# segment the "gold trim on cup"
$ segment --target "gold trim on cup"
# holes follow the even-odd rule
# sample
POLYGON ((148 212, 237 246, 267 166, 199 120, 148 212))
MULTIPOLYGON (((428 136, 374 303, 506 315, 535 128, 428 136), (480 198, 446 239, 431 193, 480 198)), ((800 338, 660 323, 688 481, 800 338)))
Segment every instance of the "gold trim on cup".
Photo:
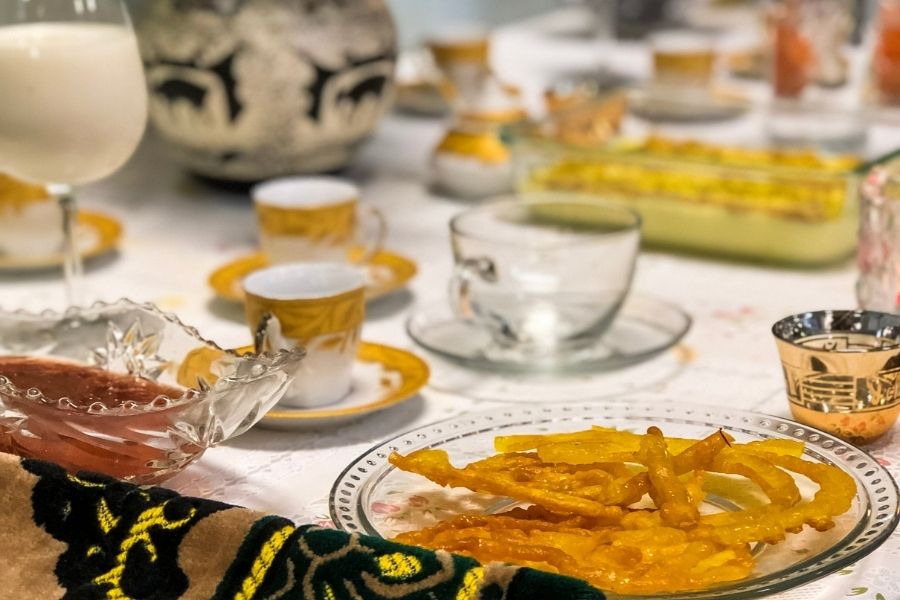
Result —
POLYGON ((364 288, 360 287, 334 296, 303 299, 282 300, 267 298, 246 292, 246 314, 249 323, 258 323, 265 313, 274 314, 278 318, 283 336, 302 343, 306 343, 314 338, 325 335, 350 331, 361 326, 365 315, 365 305, 364 288))
POLYGON ((309 207, 285 207, 266 204, 264 199, 257 203, 257 212, 260 228, 266 234, 279 236, 299 236, 318 243, 328 241, 335 244, 346 243, 352 240, 356 230, 357 214, 357 199, 350 199, 343 202, 325 206, 309 207))
POLYGON ((466 39, 450 40, 433 40, 427 43, 435 61, 440 67, 445 68, 454 64, 465 63, 480 65, 487 65, 489 60, 490 43, 488 38, 479 36, 466 39))

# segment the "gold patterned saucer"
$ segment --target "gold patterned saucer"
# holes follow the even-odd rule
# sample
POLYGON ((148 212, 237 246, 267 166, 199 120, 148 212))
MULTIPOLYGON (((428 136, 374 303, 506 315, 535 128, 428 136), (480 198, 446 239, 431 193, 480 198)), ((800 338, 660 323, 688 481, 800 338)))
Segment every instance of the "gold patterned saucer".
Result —
MULTIPOLYGON (((376 254, 367 266, 368 281, 365 298, 370 301, 380 298, 403 288, 407 282, 415 276, 417 269, 415 262, 401 255, 386 251, 381 251, 376 254)), ((244 296, 241 284, 244 278, 253 272, 268 266, 267 258, 261 253, 254 253, 234 260, 216 269, 209 277, 209 284, 221 299, 236 302, 243 302, 244 296)))
MULTIPOLYGON (((77 243, 82 255, 83 259, 90 259, 106 253, 116 248, 122 236, 122 225, 116 218, 102 213, 83 210, 78 212, 78 222, 76 230, 77 243)), ((44 269, 61 266, 63 259, 62 255, 57 252, 44 255, 28 256, 8 255, 0 254, 0 271, 15 271, 44 269)))
POLYGON ((338 403, 319 408, 307 409, 275 406, 259 423, 261 427, 285 430, 299 430, 341 425, 399 404, 412 398, 428 383, 430 370, 426 362, 413 353, 401 349, 375 343, 361 342, 353 369, 351 392, 338 403))

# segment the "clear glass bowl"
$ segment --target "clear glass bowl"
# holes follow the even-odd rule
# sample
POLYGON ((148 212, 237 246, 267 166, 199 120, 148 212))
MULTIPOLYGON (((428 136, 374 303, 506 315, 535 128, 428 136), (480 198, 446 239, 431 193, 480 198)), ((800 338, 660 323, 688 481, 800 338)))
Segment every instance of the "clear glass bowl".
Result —
POLYGON ((109 304, 101 302, 85 308, 72 308, 63 313, 0 312, 0 356, 25 356, 59 360, 95 367, 112 373, 131 375, 184 391, 179 397, 158 396, 147 404, 122 397, 106 405, 98 401, 87 406, 64 397, 48 397, 39 388, 21 389, 0 370, 0 451, 54 462, 71 471, 89 470, 140 483, 157 483, 170 477, 200 457, 205 449, 242 433, 254 425, 278 401, 293 378, 304 353, 300 350, 258 355, 238 355, 200 337, 197 331, 151 305, 122 300, 109 304))
MULTIPOLYGON (((493 440, 498 435, 578 431, 599 425, 643 433, 650 426, 659 426, 667 436, 701 438, 720 428, 740 442, 781 438, 806 442, 804 459, 839 466, 854 478, 858 491, 849 511, 835 520, 835 527, 821 534, 808 527, 775 546, 761 543, 754 545, 755 571, 744 580, 702 591, 644 596, 625 596, 630 599, 703 600, 739 600, 766 596, 804 584, 838 570, 864 557, 891 536, 900 517, 897 486, 888 471, 867 453, 821 431, 785 419, 727 408, 674 403, 632 401, 576 404, 550 404, 511 407, 459 416, 415 429, 374 447, 348 466, 333 486, 330 502, 332 520, 343 530, 391 538, 398 533, 432 525, 460 513, 494 513, 510 508, 513 501, 461 489, 444 489, 417 475, 401 471, 387 461, 392 450, 405 454, 421 448, 445 449, 457 466, 495 454, 493 440)), ((732 498, 719 498, 710 494, 705 502, 719 511, 740 508, 732 498)), ((798 476, 795 481, 806 500, 819 488, 798 476)))

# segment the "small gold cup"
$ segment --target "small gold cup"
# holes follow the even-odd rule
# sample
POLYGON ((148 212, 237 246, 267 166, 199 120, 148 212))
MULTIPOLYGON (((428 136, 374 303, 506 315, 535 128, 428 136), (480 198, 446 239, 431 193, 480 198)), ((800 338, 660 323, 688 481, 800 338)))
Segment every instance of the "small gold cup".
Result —
POLYGON ((797 420, 833 434, 855 444, 866 444, 880 437, 892 427, 900 414, 900 316, 864 310, 851 311, 827 310, 792 315, 775 323, 773 330, 781 360, 792 414, 797 420))

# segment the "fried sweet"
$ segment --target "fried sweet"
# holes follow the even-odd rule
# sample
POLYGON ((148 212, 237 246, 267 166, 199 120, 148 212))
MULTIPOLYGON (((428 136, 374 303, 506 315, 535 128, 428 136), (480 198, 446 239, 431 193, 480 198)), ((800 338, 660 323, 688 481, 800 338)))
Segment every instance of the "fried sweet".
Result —
MULTIPOLYGON (((509 453, 535 450, 543 461, 550 463, 589 464, 601 462, 634 462, 636 453, 640 450, 641 434, 600 427, 594 427, 588 430, 571 433, 543 435, 522 435, 502 436, 495 438, 495 448, 498 452, 509 453)), ((792 440, 766 440, 743 444, 734 444, 735 447, 751 451, 800 456, 804 448, 803 443, 792 440)), ((696 444, 698 440, 679 438, 666 438, 666 445, 669 452, 675 456, 696 444)), ((716 442, 715 448, 720 448, 733 442, 726 434, 720 433, 724 443, 720 444, 716 442)))
POLYGON ((856 492, 855 480, 837 467, 802 460, 803 444, 790 440, 770 440, 739 444, 719 430, 700 440, 666 437, 654 426, 643 435, 597 427, 585 431, 546 435, 503 436, 494 441, 498 454, 457 469, 443 450, 422 450, 403 456, 393 452, 389 461, 399 468, 424 476, 441 485, 504 496, 528 504, 496 515, 460 515, 429 528, 400 534, 397 541, 469 555, 483 562, 509 562, 581 578, 602 589, 623 594, 652 594, 703 589, 748 577, 754 567, 749 545, 756 542, 776 543, 807 526, 823 531, 833 526, 833 518, 849 510, 856 492), (700 508, 708 491, 742 506, 742 510, 702 515, 700 508), (803 499, 792 473, 805 477, 820 487, 811 499, 803 499))
POLYGON ((792 476, 777 467, 771 462, 760 455, 733 448, 726 448, 717 454, 712 463, 710 470, 720 473, 740 475, 757 484, 764 492, 773 504, 783 506, 793 506, 800 502, 800 492, 792 476))
POLYGON ((599 588, 620 593, 654 593, 669 590, 692 590, 745 577, 752 568, 752 559, 746 547, 724 545, 709 541, 691 540, 684 530, 655 526, 644 529, 623 530, 616 526, 604 525, 586 528, 584 521, 574 521, 563 516, 543 514, 539 516, 518 509, 497 515, 462 515, 429 529, 401 534, 398 541, 472 556, 484 562, 509 562, 582 578, 599 588))
MULTIPOLYGON (((598 451, 601 456, 604 452, 612 454, 627 454, 632 455, 638 452, 643 435, 599 426, 595 426, 590 429, 583 431, 569 433, 542 435, 522 435, 500 436, 494 439, 495 449, 499 452, 521 452, 531 450, 538 450, 541 455, 541 449, 551 445, 575 443, 591 443, 587 447, 598 451)), ((666 438, 666 445, 670 452, 676 454, 696 443, 697 440, 678 438, 666 438)), ((607 462, 600 460, 590 460, 586 462, 607 462)), ((553 462, 542 455, 542 459, 548 462, 553 462)), ((579 464, 569 460, 560 460, 564 462, 579 464)))
MULTIPOLYGON (((676 474, 681 475, 689 472, 707 469, 720 451, 730 444, 729 438, 725 436, 723 432, 718 431, 706 438, 695 443, 673 457, 672 462, 676 474)), ((632 497, 640 498, 646 493, 650 491, 650 482, 649 473, 645 471, 635 475, 622 487, 628 490, 632 497)), ((702 490, 695 490, 692 497, 702 497, 702 490)))
POLYGON ((614 518, 622 515, 622 509, 618 506, 611 506, 599 501, 581 496, 565 491, 557 491, 549 488, 538 480, 532 479, 525 469, 486 470, 477 466, 460 469, 453 467, 446 452, 439 450, 425 449, 403 456, 395 452, 389 456, 390 462, 401 469, 417 473, 443 486, 464 487, 477 492, 484 492, 512 498, 522 501, 535 503, 555 511, 593 517, 607 517, 614 518))
POLYGON ((685 528, 696 524, 699 518, 699 511, 690 501, 686 487, 678 477, 671 454, 668 451, 661 430, 652 427, 646 436, 643 436, 637 459, 647 467, 647 474, 650 482, 649 493, 661 513, 663 522, 676 528, 685 528))
POLYGON ((786 533, 798 533, 806 524, 819 531, 825 531, 834 526, 833 518, 848 511, 856 492, 856 485, 851 476, 834 466, 810 462, 792 456, 780 456, 772 454, 766 457, 774 464, 782 468, 805 476, 818 485, 819 489, 811 500, 791 507, 784 507, 772 504, 740 511, 701 516, 701 525, 695 532, 695 537, 737 543, 747 543, 758 541, 777 543, 783 540, 786 533))

